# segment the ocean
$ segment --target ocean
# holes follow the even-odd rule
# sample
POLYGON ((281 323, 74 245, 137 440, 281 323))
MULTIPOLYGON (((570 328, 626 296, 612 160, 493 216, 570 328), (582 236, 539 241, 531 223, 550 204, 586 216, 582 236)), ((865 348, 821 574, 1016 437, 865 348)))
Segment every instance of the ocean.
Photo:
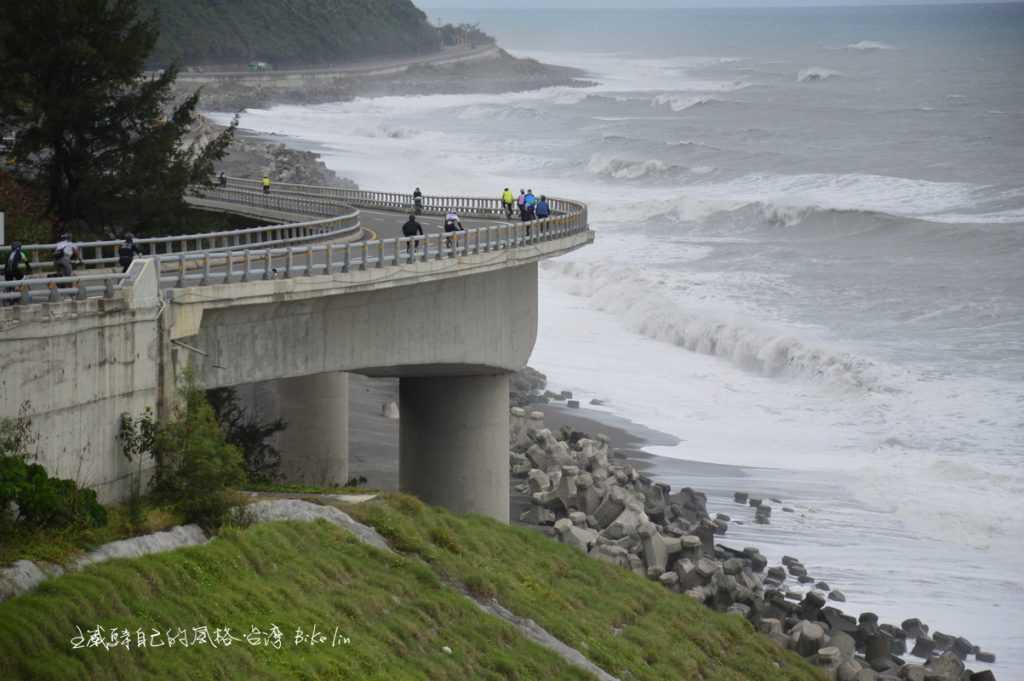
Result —
POLYGON ((315 106, 282 106, 245 112, 241 125, 318 150, 331 168, 368 188, 497 196, 505 186, 586 200, 597 237, 595 245, 541 266, 541 329, 531 364, 549 375, 550 384, 680 440, 678 446, 649 448, 663 457, 727 465, 728 475, 665 481, 709 489, 709 507, 742 518, 753 514, 731 502, 733 488, 781 498, 795 513, 776 512, 769 527, 733 523, 725 542, 760 546, 774 562, 785 552, 800 557, 814 576, 847 593, 847 612, 875 611, 887 622, 918 616, 937 630, 963 635, 999 656, 993 668, 1000 679, 1024 679, 1024 83, 1024 4, 803 9, 596 11, 440 11, 442 20, 478 23, 514 54, 585 69, 597 86, 505 94, 386 97, 315 106))

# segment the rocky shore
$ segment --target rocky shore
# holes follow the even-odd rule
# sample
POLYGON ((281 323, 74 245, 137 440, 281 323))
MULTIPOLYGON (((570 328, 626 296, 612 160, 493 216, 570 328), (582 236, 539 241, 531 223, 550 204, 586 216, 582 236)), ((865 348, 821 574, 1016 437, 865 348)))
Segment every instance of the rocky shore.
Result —
MULTIPOLYGON (((982 664, 995 663, 995 656, 963 637, 932 630, 916 617, 897 624, 881 623, 875 613, 846 614, 837 606, 847 600, 842 591, 814 577, 798 558, 786 556, 774 567, 756 547, 731 547, 724 543, 732 519, 726 514, 709 515, 704 493, 687 487, 675 490, 644 475, 621 451, 611 449, 608 438, 563 428, 556 432, 544 426, 544 413, 523 408, 555 396, 544 390, 543 374, 529 370, 513 379, 510 449, 513 493, 527 500, 525 508, 517 509, 519 522, 540 527, 546 534, 599 560, 607 561, 663 584, 669 590, 694 599, 715 610, 743 617, 765 636, 823 668, 833 681, 989 681, 996 678, 990 670, 974 671, 966 666, 969 659, 982 664)), ((735 492, 733 501, 759 524, 770 524, 773 513, 791 510, 781 499, 767 499, 743 490, 735 492)))
MULTIPOLYGON (((351 179, 340 177, 325 165, 318 154, 310 151, 297 150, 280 143, 268 142, 266 138, 243 130, 238 130, 225 158, 217 164, 215 170, 232 177, 260 179, 266 174, 275 182, 303 184, 358 189, 357 184, 351 179)), ((200 115, 185 142, 202 147, 222 132, 225 128, 200 115)))

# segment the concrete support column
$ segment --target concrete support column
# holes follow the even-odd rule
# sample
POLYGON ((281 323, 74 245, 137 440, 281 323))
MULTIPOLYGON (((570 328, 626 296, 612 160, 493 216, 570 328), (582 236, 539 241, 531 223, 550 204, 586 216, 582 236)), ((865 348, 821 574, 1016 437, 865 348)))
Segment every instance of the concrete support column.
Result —
POLYGON ((344 485, 349 479, 348 463, 349 441, 349 375, 343 372, 330 372, 300 377, 261 382, 240 388, 239 393, 244 402, 256 407, 263 421, 281 417, 287 422, 287 429, 277 435, 275 445, 281 453, 280 473, 284 482, 319 486, 344 485))
POLYGON ((399 474, 401 490, 414 494, 429 504, 441 506, 458 513, 478 513, 505 522, 509 521, 509 382, 507 373, 499 375, 415 378, 400 378, 400 451, 399 474))

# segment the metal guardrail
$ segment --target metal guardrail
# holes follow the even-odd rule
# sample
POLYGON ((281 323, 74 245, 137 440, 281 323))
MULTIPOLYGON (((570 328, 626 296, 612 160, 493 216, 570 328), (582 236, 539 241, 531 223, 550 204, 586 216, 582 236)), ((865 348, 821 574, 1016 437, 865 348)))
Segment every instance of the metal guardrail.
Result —
POLYGON ((94 297, 112 298, 115 294, 115 290, 122 287, 125 281, 129 277, 128 273, 103 273, 99 274, 85 274, 66 277, 28 278, 18 281, 0 282, 0 304, 29 304, 43 302, 59 302, 66 299, 84 299, 94 297))
MULTIPOLYGON (((277 183, 272 186, 270 197, 279 192, 289 195, 328 198, 361 208, 410 211, 414 208, 412 193, 383 192, 286 183, 277 183)), ((460 215, 501 219, 506 216, 499 198, 468 197, 449 195, 424 195, 423 200, 423 211, 429 214, 442 214, 454 208, 460 215)), ((582 203, 555 197, 548 201, 553 214, 570 214, 582 211, 585 217, 586 206, 582 203)), ((261 189, 261 180, 236 178, 228 178, 228 187, 255 190, 261 189)))
POLYGON ((166 272, 168 262, 177 261, 176 274, 161 277, 161 285, 174 288, 343 273, 437 260, 444 260, 529 246, 565 237, 589 229, 573 215, 562 215, 552 218, 526 223, 505 223, 450 233, 442 233, 340 244, 312 245, 302 248, 294 248, 233 251, 220 254, 180 254, 176 256, 160 256, 161 271, 166 272))
MULTIPOLYGON (((176 288, 201 285, 329 274, 460 257, 527 246, 568 236, 589 230, 586 204, 562 199, 549 200, 554 215, 529 222, 504 222, 459 232, 348 243, 312 244, 346 235, 359 228, 359 210, 353 206, 390 210, 411 210, 412 194, 358 190, 280 183, 265 195, 259 180, 231 178, 226 186, 207 191, 204 197, 215 201, 301 214, 324 214, 332 217, 305 222, 203 234, 137 239, 144 253, 158 258, 161 286, 176 288)), ((0 282, 0 303, 58 302, 66 298, 113 297, 115 289, 132 285, 130 269, 128 273, 81 274, 68 277, 31 277, 15 282, 0 282)), ((452 209, 462 214, 493 218, 505 217, 500 200, 475 197, 425 196, 425 211, 440 213, 452 209)), ((116 255, 108 257, 100 249, 119 246, 120 240, 75 244, 80 248, 96 248, 96 257, 84 262, 103 266, 117 261, 116 255)), ((52 253, 54 244, 24 246, 32 252, 52 253)))
MULTIPOLYGON (((207 197, 217 201, 277 210, 284 213, 325 217, 317 220, 215 232, 134 239, 142 255, 156 255, 176 253, 199 253, 260 245, 264 246, 305 243, 310 240, 339 238, 356 232, 360 227, 358 209, 326 197, 256 195, 245 189, 228 187, 206 192, 207 197)), ((117 251, 123 240, 75 242, 82 258, 75 266, 85 269, 110 267, 118 263, 117 251)), ((54 268, 50 258, 56 244, 24 244, 22 250, 29 256, 32 268, 37 273, 44 273, 54 268)), ((0 245, 0 260, 5 261, 10 251, 10 245, 0 245)))

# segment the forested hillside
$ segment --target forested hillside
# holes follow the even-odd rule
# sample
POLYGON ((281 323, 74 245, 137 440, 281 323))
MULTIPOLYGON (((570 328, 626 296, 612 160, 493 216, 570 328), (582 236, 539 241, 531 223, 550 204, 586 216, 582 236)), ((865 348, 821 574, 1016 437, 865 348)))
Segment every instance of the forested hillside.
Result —
POLYGON ((428 23, 426 15, 409 0, 139 0, 143 11, 157 10, 160 16, 161 36, 151 59, 151 66, 163 66, 175 59, 184 65, 234 65, 257 61, 269 62, 273 67, 327 64, 362 58, 409 55, 434 51, 440 46, 440 32, 428 23))

